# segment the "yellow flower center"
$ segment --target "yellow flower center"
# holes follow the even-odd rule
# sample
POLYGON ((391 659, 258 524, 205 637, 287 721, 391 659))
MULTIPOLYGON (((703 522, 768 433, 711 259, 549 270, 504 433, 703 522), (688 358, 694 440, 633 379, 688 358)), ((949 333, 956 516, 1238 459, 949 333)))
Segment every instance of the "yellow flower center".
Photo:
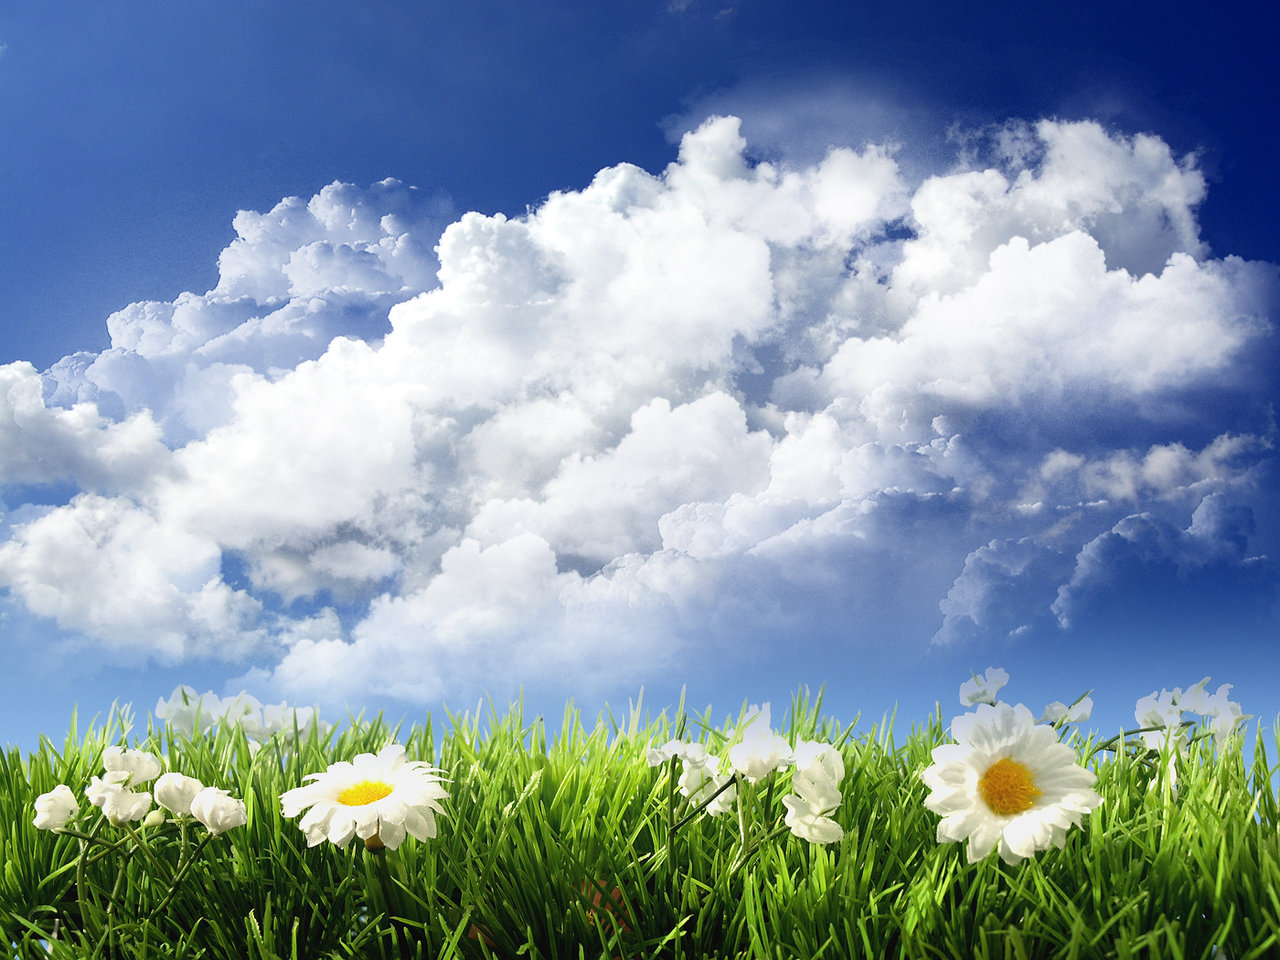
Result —
POLYGON ((1029 770, 1021 764, 1008 758, 1002 758, 989 767, 980 779, 978 786, 982 798, 993 812, 1003 815, 1010 815, 1023 812, 1031 808, 1042 792, 1036 788, 1029 770))
POLYGON ((339 803, 349 806, 360 806, 380 800, 393 792, 393 786, 378 780, 365 780, 354 784, 341 791, 336 798, 339 803))

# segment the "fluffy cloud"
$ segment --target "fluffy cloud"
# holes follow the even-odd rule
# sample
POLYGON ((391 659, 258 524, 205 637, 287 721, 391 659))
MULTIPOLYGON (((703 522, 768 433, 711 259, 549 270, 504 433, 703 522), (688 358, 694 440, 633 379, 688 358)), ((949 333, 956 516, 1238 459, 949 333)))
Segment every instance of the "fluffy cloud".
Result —
POLYGON ((163 469, 169 455, 154 419, 145 411, 117 423, 105 419, 93 403, 78 402, 66 408, 46 405, 43 394, 45 382, 31 364, 20 362, 0 366, 0 448, 5 452, 0 462, 0 485, 47 485, 66 481, 87 490, 106 491, 135 488, 148 482, 154 473, 163 469))
POLYGON ((183 293, 171 302, 144 301, 129 305, 106 319, 112 347, 98 355, 73 354, 45 373, 46 391, 55 405, 91 401, 110 416, 150 412, 173 443, 186 441, 229 419, 233 411, 225 399, 236 377, 249 372, 274 376, 324 353, 335 336, 346 335, 374 341, 386 332, 389 307, 434 286, 437 265, 431 250, 448 216, 448 204, 389 178, 365 190, 335 181, 308 201, 289 197, 265 214, 242 210, 233 220, 236 238, 219 256, 219 284, 205 294, 183 293))
POLYGON ((255 623, 262 605, 242 592, 234 591, 220 579, 220 551, 216 543, 159 520, 125 499, 82 494, 66 505, 20 526, 9 541, 0 547, 0 577, 32 612, 56 620, 60 626, 99 637, 114 650, 137 648, 171 663, 190 656, 244 657, 264 636, 255 623))
POLYGON ((623 163, 515 218, 468 213, 444 227, 441 207, 399 183, 328 186, 309 202, 290 197, 265 214, 241 212, 213 291, 128 307, 107 319, 113 346, 99 355, 74 354, 41 375, 22 363, 0 369, 0 430, 8 524, 0 552, 0 583, 32 612, 105 644, 166 658, 215 655, 257 665, 245 676, 269 696, 345 698, 373 691, 416 701, 530 684, 630 684, 641 671, 706 660, 708 646, 752 655, 784 634, 832 643, 860 643, 872 624, 928 624, 914 643, 1009 633, 1036 619, 1063 623, 1128 550, 1239 565, 1275 532, 1249 523, 1272 436, 1265 405, 1275 387, 1240 373, 1270 333, 1274 267, 1207 256, 1193 214, 1206 189, 1200 172, 1154 136, 1119 137, 1092 123, 1013 124, 968 141, 954 166, 909 184, 888 143, 833 149, 810 164, 754 162, 735 119, 721 116, 683 136, 677 160, 657 175, 623 163), (1232 427, 1189 399, 1197 390, 1231 401, 1232 427), (33 486, 63 483, 80 492, 63 503, 27 498, 33 486))

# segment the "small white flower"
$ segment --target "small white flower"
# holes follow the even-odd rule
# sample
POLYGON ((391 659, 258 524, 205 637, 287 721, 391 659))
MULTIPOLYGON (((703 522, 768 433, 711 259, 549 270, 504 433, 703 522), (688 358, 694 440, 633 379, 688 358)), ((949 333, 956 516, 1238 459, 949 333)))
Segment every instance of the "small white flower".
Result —
POLYGON ((90 783, 85 789, 85 795, 93 805, 101 808, 110 794, 126 788, 124 786, 129 776, 126 772, 116 771, 106 773, 104 777, 93 776, 90 783))
POLYGON ((816 782, 820 781, 828 783, 837 789, 844 776, 844 767, 842 754, 830 743, 802 740, 797 745, 794 752, 794 760, 796 767, 793 779, 800 778, 816 782))
MULTIPOLYGON (((287 742, 292 740, 295 727, 301 730, 309 727, 315 715, 314 707, 291 707, 285 702, 275 705, 263 705, 255 697, 244 691, 232 697, 222 699, 210 691, 198 695, 190 686, 179 685, 168 700, 162 699, 157 702, 155 716, 168 722, 175 731, 191 737, 198 724, 202 730, 209 730, 214 724, 227 723, 240 725, 251 742, 265 740, 274 734, 281 734, 287 742)), ((318 723, 321 732, 328 729, 328 724, 318 723)))
MULTIPOLYGON (((262 707, 261 714, 262 721, 258 734, 248 733, 249 736, 264 740, 271 736, 279 734, 286 742, 292 742, 296 730, 301 732, 308 729, 316 715, 316 710, 312 707, 291 707, 286 701, 276 705, 266 705, 262 707)), ((317 722, 318 728, 323 734, 330 726, 323 722, 317 722)))
POLYGON ((842 797, 839 787, 844 775, 843 757, 831 744, 801 740, 795 750, 796 769, 792 775, 792 787, 795 793, 782 798, 787 811, 784 821, 793 834, 814 843, 828 843, 837 842, 843 837, 844 829, 829 816, 841 805, 842 797))
POLYGON ((36 797, 34 804, 36 816, 32 823, 39 829, 52 830, 64 828, 68 821, 79 812, 79 803, 71 789, 66 784, 60 784, 53 790, 36 797))
POLYGON ((787 810, 784 821, 794 835, 813 843, 823 844, 837 842, 842 839, 844 832, 842 827, 830 817, 820 812, 815 805, 806 801, 803 795, 793 794, 783 797, 783 803, 787 810))
POLYGON ((937 827, 938 842, 967 842, 967 858, 970 863, 983 859, 996 847, 1005 863, 1016 863, 1051 845, 1062 849, 1068 828, 1079 825, 1082 817, 1101 803, 1101 796, 1092 789, 1096 774, 1080 765, 1075 751, 1058 741, 1056 731, 1048 725, 1036 725, 1029 710, 1022 704, 977 705, 976 711, 954 719, 950 728, 957 743, 940 745, 931 752, 934 763, 920 774, 930 791, 924 805, 942 818, 937 827))
POLYGON ((1144 731, 1140 735, 1148 749, 1159 749, 1168 739, 1176 739, 1181 736, 1182 709, 1179 705, 1181 691, 1176 687, 1174 691, 1162 689, 1159 693, 1154 692, 1136 701, 1134 716, 1139 726, 1144 728, 1153 727, 1158 729, 1144 731))
POLYGON ((157 803, 179 816, 191 815, 191 801, 205 787, 199 780, 174 772, 168 772, 159 777, 153 788, 154 796, 157 803))
POLYGON ((123 769, 106 772, 104 777, 92 777, 91 782, 85 789, 85 794, 92 804, 100 808, 109 821, 118 826, 128 822, 143 819, 151 807, 152 798, 150 792, 134 792, 125 785, 131 774, 123 769))
POLYGON ((715 816, 729 811, 736 797, 736 786, 729 786, 721 793, 715 794, 733 777, 733 773, 719 774, 720 758, 706 754, 704 749, 702 756, 702 761, 697 763, 684 759, 683 771, 678 783, 680 793, 691 801, 695 806, 714 796, 705 809, 708 814, 715 816))
POLYGON ((203 730, 208 730, 223 714, 222 700, 210 690, 202 694, 197 694, 193 688, 185 685, 178 685, 168 700, 159 699, 153 714, 159 719, 165 720, 176 732, 189 736, 194 735, 197 725, 203 730))
POLYGON ((1174 688, 1170 698, 1181 710, 1204 714, 1210 712, 1212 699, 1205 689, 1211 677, 1206 675, 1202 680, 1191 686, 1184 691, 1180 688, 1174 688))
POLYGON ((435 814, 444 813, 438 801, 449 796, 440 784, 439 771, 424 762, 404 760, 404 746, 391 743, 377 754, 359 754, 353 761, 333 763, 324 773, 311 774, 304 778, 315 782, 285 792, 280 798, 284 817, 292 817, 310 808, 299 824, 307 836, 308 846, 315 846, 326 839, 342 848, 354 837, 364 840, 368 849, 397 848, 409 834, 422 841, 436 835, 435 814))
POLYGON ((695 766, 699 766, 706 763, 708 756, 705 745, 700 743, 686 742, 673 739, 668 741, 659 748, 651 748, 646 752, 647 760, 650 766, 658 766, 675 757, 695 766))
POLYGON ((1159 749, 1169 738, 1179 744, 1185 735, 1182 727, 1184 710, 1212 719, 1211 730, 1215 735, 1224 736, 1233 732, 1239 724, 1251 716, 1243 714, 1239 703, 1228 700, 1232 684, 1222 684, 1212 696, 1206 692, 1206 686, 1211 678, 1207 676, 1184 691, 1176 687, 1171 691, 1163 689, 1138 700, 1135 709, 1135 718, 1141 727, 1159 726, 1165 729, 1143 732, 1141 736, 1149 749, 1159 749))
POLYGON ((1086 722, 1090 718, 1093 706, 1092 697, 1086 696, 1070 706, 1060 701, 1053 701, 1046 706, 1041 717, 1041 722, 1052 724, 1064 723, 1068 724, 1086 722))
POLYGON ((744 719, 742 740, 729 749, 729 761, 733 768, 750 782, 758 781, 777 769, 787 766, 792 761, 792 749, 789 743, 771 729, 770 704, 766 703, 761 707, 752 706, 744 719))
POLYGON ((1213 695, 1206 695, 1203 688, 1210 678, 1207 677, 1188 692, 1191 696, 1184 695, 1180 703, 1183 709, 1190 710, 1212 719, 1211 728, 1214 734, 1220 736, 1229 735, 1241 723, 1252 716, 1243 714, 1240 703, 1228 700, 1233 684, 1222 684, 1213 695))
POLYGON ((164 770, 160 758, 148 752, 135 749, 128 749, 117 746, 108 746, 103 751, 102 759, 105 771, 109 773, 123 772, 129 776, 127 783, 131 788, 155 779, 164 770))
MULTIPOLYGON (((1239 726, 1253 716, 1242 713, 1239 703, 1227 701, 1218 706, 1216 713, 1206 714, 1212 718, 1211 729, 1215 735, 1224 736, 1231 734, 1239 726)), ((1229 688, 1229 683, 1222 686, 1229 688)))
POLYGON ((1068 705, 1061 701, 1051 701, 1044 709, 1040 718, 1041 723, 1055 724, 1064 718, 1068 711, 1068 705))
POLYGON ((247 811, 243 801, 229 796, 228 791, 214 787, 205 787, 195 794, 190 803, 190 811, 193 817, 205 826, 214 835, 247 823, 247 811))
POLYGON ((1002 668, 988 667, 981 677, 975 674, 971 679, 962 683, 959 689, 959 698, 961 703, 966 706, 973 706, 979 703, 992 704, 996 703, 996 693, 1009 682, 1009 674, 1002 668))

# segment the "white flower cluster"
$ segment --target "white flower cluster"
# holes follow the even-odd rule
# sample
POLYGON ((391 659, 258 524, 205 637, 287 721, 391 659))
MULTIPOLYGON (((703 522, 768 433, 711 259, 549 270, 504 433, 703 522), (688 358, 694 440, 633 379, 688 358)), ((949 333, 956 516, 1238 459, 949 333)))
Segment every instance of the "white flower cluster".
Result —
MULTIPOLYGON (((108 745, 103 752, 104 775, 92 777, 84 792, 92 805, 99 808, 108 821, 117 826, 141 820, 148 825, 157 825, 166 819, 161 811, 152 811, 152 792, 134 789, 154 780, 154 801, 178 816, 191 816, 215 834, 247 823, 247 813, 243 801, 230 797, 227 790, 205 786, 196 779, 172 772, 162 774, 163 764, 159 757, 141 750, 108 745)), ((32 823, 39 829, 61 830, 79 813, 79 803, 71 789, 61 783, 53 790, 37 797, 34 804, 36 816, 32 823)))
MULTIPOLYGON (((207 730, 217 723, 240 725, 249 739, 262 742, 277 733, 290 741, 296 730, 306 730, 316 717, 316 710, 312 707, 291 707, 285 702, 275 705, 265 705, 245 691, 229 698, 220 698, 210 690, 198 695, 191 686, 179 685, 167 700, 162 698, 157 703, 154 713, 157 718, 166 721, 174 731, 191 737, 197 729, 207 730)), ((320 721, 319 726, 322 733, 330 727, 320 721)))
POLYGON ((843 837, 844 831, 830 816, 842 803, 840 784, 844 776, 843 757, 831 744, 801 740, 794 751, 795 771, 792 778, 793 794, 784 797, 782 801, 787 809, 785 823, 795 835, 814 843, 836 843, 843 837))
MULTIPOLYGON (((1002 668, 988 666, 983 675, 972 674, 971 679, 962 683, 959 689, 959 699, 963 706, 970 707, 980 704, 996 705, 998 691, 1009 682, 1009 674, 1002 668)), ((1093 699, 1086 695, 1069 705, 1060 701, 1051 701, 1044 709, 1039 722, 1056 725, 1062 724, 1083 723, 1090 718, 1093 706, 1093 699)))
POLYGON ((695 805, 708 801, 706 812, 712 816, 728 812, 737 798, 737 777, 753 784, 774 771, 795 765, 791 783, 794 792, 782 799, 787 811, 784 821, 793 834, 814 843, 833 843, 843 838, 843 830, 830 816, 842 803, 839 785, 844 775, 843 758, 831 744, 800 740, 794 751, 788 742, 771 728, 770 704, 760 707, 752 706, 743 721, 741 739, 729 749, 729 768, 721 773, 721 758, 707 752, 703 744, 672 740, 647 752, 648 764, 656 766, 676 758, 682 760, 683 770, 678 783, 679 791, 695 805))
POLYGON ((710 801, 705 809, 707 813, 713 816, 729 812, 736 797, 736 785, 728 785, 734 776, 733 771, 720 772, 721 759, 715 755, 708 753, 704 744, 680 741, 673 739, 660 747, 648 749, 647 758, 650 766, 659 766, 675 757, 682 761, 683 769, 678 782, 678 791, 695 805, 710 801))
POLYGON ((1046 723, 1054 725, 1063 724, 1083 723, 1090 719, 1094 703, 1091 697, 1085 696, 1069 705, 1059 701, 1053 701, 1046 705, 1040 719, 1042 723, 1046 723))
POLYGON ((1227 699, 1233 684, 1222 684, 1213 695, 1208 694, 1205 688, 1211 677, 1207 676, 1185 691, 1176 687, 1172 691, 1162 689, 1139 699, 1135 706, 1135 719, 1142 728, 1156 727, 1160 729, 1142 731, 1141 735, 1148 748, 1157 749, 1168 739, 1178 740, 1181 735, 1185 712, 1195 713, 1211 721, 1210 728, 1215 735, 1227 736, 1252 715, 1243 715, 1240 704, 1227 699))

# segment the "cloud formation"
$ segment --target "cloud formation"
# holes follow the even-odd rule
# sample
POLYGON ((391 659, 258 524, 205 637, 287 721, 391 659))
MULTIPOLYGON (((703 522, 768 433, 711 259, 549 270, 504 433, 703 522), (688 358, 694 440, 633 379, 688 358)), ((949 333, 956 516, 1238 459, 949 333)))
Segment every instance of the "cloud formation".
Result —
POLYGON ((908 183, 890 143, 831 149, 819 162, 794 167, 752 160, 734 117, 714 117, 683 137, 677 160, 658 175, 624 164, 602 170, 584 189, 556 193, 518 219, 470 212, 446 226, 443 206, 392 180, 365 189, 335 182, 309 201, 290 197, 266 214, 240 212, 213 291, 132 305, 107 318, 113 346, 99 355, 74 354, 42 374, 23 362, 0 367, 0 470, 6 494, 0 584, 26 609, 107 646, 162 658, 219 657, 242 664, 265 697, 356 699, 369 690, 414 701, 518 684, 628 687, 643 671, 794 638, 855 646, 872 633, 859 623, 933 622, 915 644, 1012 633, 1036 619, 1066 627, 1109 566, 1133 551, 1166 557, 1191 575, 1208 564, 1258 564, 1275 532, 1252 522, 1274 436, 1259 352, 1273 349, 1274 266, 1209 256, 1194 217, 1206 185, 1196 166, 1152 135, 1122 136, 1089 122, 1012 124, 969 138, 951 167, 908 183))

